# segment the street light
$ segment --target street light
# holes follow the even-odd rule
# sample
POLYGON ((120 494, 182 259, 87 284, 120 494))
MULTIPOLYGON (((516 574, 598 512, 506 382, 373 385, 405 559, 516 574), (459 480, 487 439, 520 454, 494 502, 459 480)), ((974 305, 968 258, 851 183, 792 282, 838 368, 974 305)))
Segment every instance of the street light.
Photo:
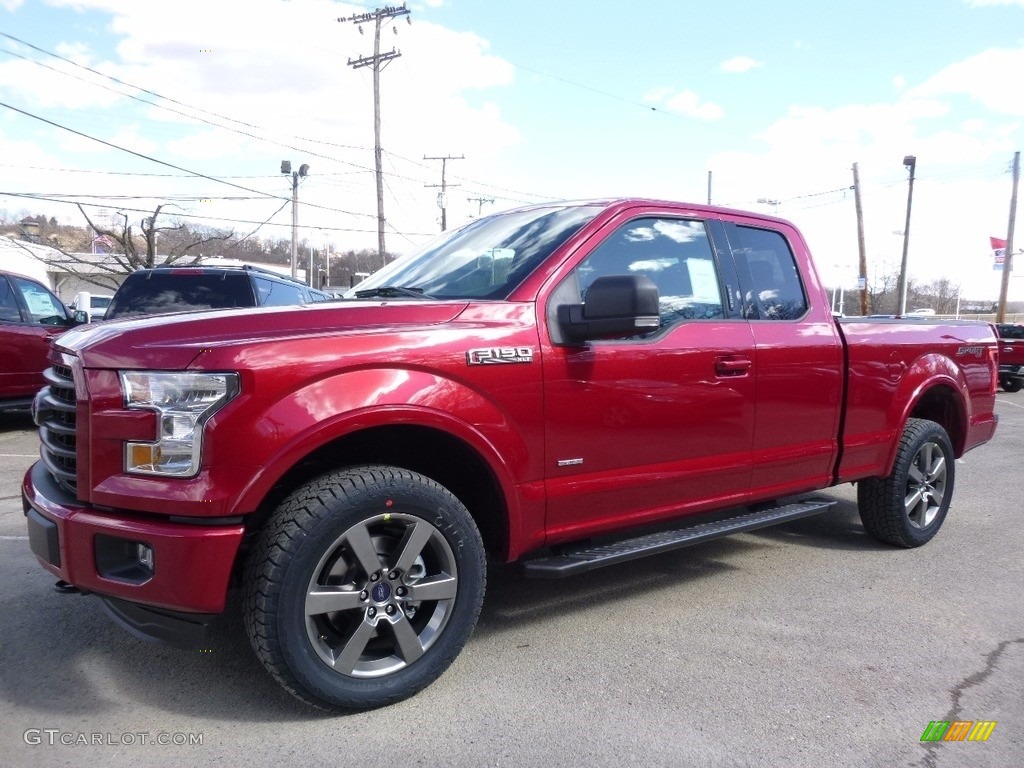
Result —
POLYGON ((909 171, 908 198, 907 202, 905 227, 903 231, 903 248, 897 293, 899 298, 899 315, 904 315, 906 311, 907 289, 907 271, 909 236, 913 188, 916 164, 916 157, 909 155, 904 157, 903 164, 909 171))
POLYGON ((298 205, 298 188, 299 178, 307 176, 309 169, 309 165, 305 164, 301 165, 298 171, 293 172, 290 160, 285 160, 281 162, 281 173, 286 175, 291 173, 292 179, 292 220, 291 265, 291 277, 296 280, 297 272, 297 253, 298 205))

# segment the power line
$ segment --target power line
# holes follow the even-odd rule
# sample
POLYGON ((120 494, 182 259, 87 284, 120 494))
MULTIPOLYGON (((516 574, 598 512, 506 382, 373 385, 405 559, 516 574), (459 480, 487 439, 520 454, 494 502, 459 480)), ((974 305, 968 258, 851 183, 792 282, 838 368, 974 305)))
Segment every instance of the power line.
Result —
MULTIPOLYGON (((278 195, 251 188, 182 167, 127 148, 71 128, 18 108, 4 102, 0 102, 1 106, 60 129, 152 162, 177 170, 181 171, 194 177, 202 178, 245 191, 254 193, 264 198, 283 199, 278 195)), ((324 206, 307 202, 307 206, 338 213, 356 216, 372 217, 372 215, 324 206)))
POLYGON ((1 106, 54 127, 133 155, 142 159, 183 172, 192 176, 202 178, 262 196, 280 199, 278 196, 230 182, 179 166, 109 142, 99 138, 71 128, 18 108, 4 102, 0 102, 1 106))
MULTIPOLYGON (((176 217, 210 221, 220 221, 232 223, 254 224, 291 227, 290 223, 260 222, 255 220, 231 218, 211 215, 192 214, 183 212, 172 214, 176 217)), ((105 205, 38 196, 31 193, 23 193, 7 191, 0 191, 0 197, 11 197, 38 200, 63 204, 78 204, 83 206, 102 209, 110 207, 105 205)), ((376 230, 311 224, 306 227, 341 232, 364 233, 372 233, 376 230)), ((123 206, 120 210, 139 213, 152 214, 151 209, 127 207, 123 206)), ((395 231, 404 236, 432 237, 436 233, 414 232, 399 233, 397 229, 395 231)), ((285 203, 291 203, 290 198, 285 198, 285 203)))
MULTIPOLYGON (((323 159, 366 169, 354 163, 302 149, 267 136, 260 136, 228 126, 209 121, 197 115, 179 111, 162 104, 146 100, 134 94, 126 93, 55 68, 38 61, 8 50, 1 51, 66 77, 72 78, 165 111, 250 138, 308 154, 323 159)), ((29 43, 6 33, 0 32, 0 36, 8 38, 35 50, 128 88, 134 89, 161 100, 176 104, 194 112, 203 113, 224 121, 238 124, 251 129, 269 133, 265 128, 194 106, 105 74, 29 43)), ((325 144, 341 148, 356 149, 367 149, 359 146, 341 144, 296 136, 298 140, 325 144)))
MULTIPOLYGON (((304 152, 310 156, 351 166, 358 171, 370 172, 375 170, 354 162, 340 159, 291 145, 267 136, 260 136, 206 120, 196 115, 178 111, 161 104, 143 99, 133 94, 125 93, 56 69, 35 60, 7 50, 3 52, 68 77, 100 87, 117 94, 189 119, 260 141, 274 144, 280 147, 304 152)), ((176 104, 187 109, 269 134, 266 128, 201 108, 106 74, 71 60, 4 32, 0 32, 1 36, 70 65, 161 100, 176 104)), ((544 200, 559 200, 559 196, 544 195, 501 187, 465 177, 455 176, 462 181, 489 189, 510 193, 521 197, 501 197, 512 202, 530 202, 522 197, 544 200)), ((365 146, 344 144, 315 138, 292 135, 295 140, 344 149, 367 150, 365 146)), ((422 168, 429 167, 412 159, 389 151, 392 156, 422 168)), ((262 176, 226 176, 222 178, 269 178, 262 176)), ((422 179, 394 175, 409 181, 422 182, 422 179)))

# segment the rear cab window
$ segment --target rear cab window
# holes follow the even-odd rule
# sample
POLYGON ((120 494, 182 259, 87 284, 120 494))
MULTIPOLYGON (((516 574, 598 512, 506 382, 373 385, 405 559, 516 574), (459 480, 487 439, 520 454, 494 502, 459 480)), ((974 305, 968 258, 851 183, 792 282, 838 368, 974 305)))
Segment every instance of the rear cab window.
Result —
POLYGON ((739 240, 731 245, 741 272, 747 272, 750 288, 744 296, 744 315, 750 320, 795 320, 804 316, 808 309, 808 303, 794 255, 784 236, 778 231, 746 226, 736 226, 729 229, 730 240, 739 240))
POLYGON ((128 277, 116 293, 106 313, 106 319, 138 315, 164 314, 174 312, 251 307, 257 304, 248 275, 241 273, 212 273, 155 270, 148 272, 138 272, 128 277))

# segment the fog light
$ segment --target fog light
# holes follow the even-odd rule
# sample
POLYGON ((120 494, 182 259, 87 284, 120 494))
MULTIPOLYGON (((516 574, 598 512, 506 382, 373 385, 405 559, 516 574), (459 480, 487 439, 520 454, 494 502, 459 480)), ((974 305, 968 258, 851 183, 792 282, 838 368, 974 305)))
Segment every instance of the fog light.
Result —
POLYGON ((133 584, 142 584, 153 577, 155 556, 152 546, 142 542, 100 534, 95 537, 95 559, 97 572, 102 578, 133 584))
POLYGON ((137 555, 140 566, 151 573, 154 571, 154 560, 153 549, 149 546, 140 542, 137 546, 137 555))

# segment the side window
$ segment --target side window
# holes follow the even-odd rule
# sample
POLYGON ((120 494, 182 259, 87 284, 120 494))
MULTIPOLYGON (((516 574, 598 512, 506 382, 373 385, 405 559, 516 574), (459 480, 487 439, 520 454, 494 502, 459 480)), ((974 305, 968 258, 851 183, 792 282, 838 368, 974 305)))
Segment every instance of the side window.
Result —
POLYGON ((293 285, 268 279, 255 275, 254 280, 257 286, 258 306, 277 306, 294 305, 303 303, 303 287, 299 285, 293 285))
POLYGON ((11 322, 21 322, 22 318, 14 292, 14 290, 6 277, 0 275, 0 321, 11 322))
POLYGON ((733 248, 738 257, 745 261, 750 275, 753 290, 748 293, 746 304, 751 319, 774 320, 793 320, 802 317, 807 312, 807 302, 793 254, 785 238, 777 231, 740 226, 736 228, 740 239, 740 248, 733 248), (756 318, 752 313, 756 309, 756 318))
POLYGON ((599 276, 641 274, 650 278, 658 287, 662 330, 685 320, 724 318, 723 302, 709 238, 704 223, 699 221, 665 218, 644 218, 629 222, 606 239, 576 267, 581 302, 585 298, 587 289, 599 276))
POLYGON ((11 280, 17 290, 20 290, 25 303, 31 315, 31 322, 48 325, 59 325, 65 323, 68 317, 67 311, 63 305, 56 296, 42 286, 31 281, 12 276, 11 280))

